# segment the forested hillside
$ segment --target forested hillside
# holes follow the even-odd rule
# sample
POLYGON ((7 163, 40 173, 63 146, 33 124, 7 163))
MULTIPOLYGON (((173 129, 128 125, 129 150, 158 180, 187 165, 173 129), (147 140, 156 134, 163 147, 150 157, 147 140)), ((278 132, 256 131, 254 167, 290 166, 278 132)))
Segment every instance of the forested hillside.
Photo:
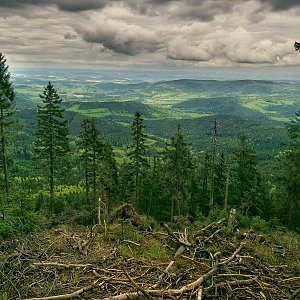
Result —
MULTIPOLYGON (((7 241, 24 236, 42 228, 51 228, 60 224, 68 226, 89 226, 105 224, 105 236, 110 217, 117 208, 129 202, 132 212, 129 216, 144 229, 149 229, 161 222, 181 220, 190 224, 228 218, 230 209, 236 209, 235 221, 241 229, 251 228, 266 232, 288 229, 297 232, 300 227, 300 121, 299 100, 300 88, 298 84, 257 81, 241 81, 227 82, 183 80, 156 83, 124 84, 111 83, 87 85, 86 81, 82 83, 50 81, 41 88, 43 79, 39 79, 38 87, 25 82, 14 85, 4 55, 0 55, 0 162, 1 166, 0 221, 0 238, 7 241)), ((123 213, 114 218, 122 225, 122 237, 126 226, 123 213)), ((231 247, 229 251, 234 253, 229 261, 233 260, 240 250, 231 247)), ((186 241, 186 249, 198 247, 186 241)), ((5 241, 2 247, 14 247, 5 241)), ((214 273, 224 263, 217 263, 214 273)), ((167 229, 168 235, 175 236, 171 229, 167 229)), ((218 231, 213 233, 205 241, 213 238, 218 231)), ((0 285, 3 291, 12 289, 0 285)), ((175 239, 182 243, 182 235, 175 239)), ((234 247, 238 247, 237 242, 233 240, 234 247)), ((162 246, 157 244, 159 253, 162 246)), ((147 295, 148 291, 139 291, 147 295)), ((224 235, 230 234, 225 230, 224 235)))
POLYGON ((299 141, 299 116, 295 116, 300 91, 298 84, 243 80, 231 82, 179 80, 169 82, 125 84, 82 81, 69 82, 60 78, 54 80, 58 87, 50 82, 38 90, 43 79, 34 79, 35 86, 30 80, 18 79, 14 88, 4 56, 1 56, 1 150, 2 177, 1 200, 2 214, 1 233, 2 237, 28 230, 44 220, 42 216, 50 215, 57 221, 62 219, 92 225, 97 215, 95 211, 100 197, 108 213, 113 207, 126 202, 132 203, 137 211, 160 220, 169 220, 178 215, 187 216, 193 220, 204 217, 213 212, 236 207, 241 215, 250 219, 258 216, 273 226, 287 225, 296 230, 299 225, 298 195, 299 187, 298 145, 299 141), (284 123, 291 115, 295 115, 294 120, 284 123), (24 220, 14 218, 20 212, 24 220), (80 94, 80 100, 73 99, 80 94), (36 91, 41 95, 36 98, 36 91))

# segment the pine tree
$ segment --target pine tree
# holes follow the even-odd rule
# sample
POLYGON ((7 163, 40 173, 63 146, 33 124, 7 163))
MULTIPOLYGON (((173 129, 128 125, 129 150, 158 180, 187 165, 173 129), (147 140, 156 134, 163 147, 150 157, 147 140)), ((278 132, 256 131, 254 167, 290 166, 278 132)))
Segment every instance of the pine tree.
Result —
POLYGON ((106 210, 105 220, 109 219, 108 218, 108 213, 112 205, 111 202, 115 197, 117 193, 118 176, 117 169, 117 165, 115 157, 113 151, 113 147, 109 143, 105 141, 103 151, 103 155, 104 159, 102 163, 102 166, 100 174, 100 183, 102 187, 102 200, 105 204, 106 210))
POLYGON ((217 151, 217 121, 215 118, 214 123, 212 130, 212 144, 211 151, 212 149, 211 156, 210 175, 210 209, 212 209, 214 208, 215 196, 215 184, 216 170, 217 151))
POLYGON ((191 178, 192 172, 194 168, 193 161, 193 157, 191 149, 186 140, 179 126, 177 132, 171 137, 170 142, 168 142, 165 149, 164 158, 165 165, 166 171, 166 177, 169 181, 168 186, 170 193, 171 203, 171 207, 170 216, 172 220, 175 215, 175 212, 180 215, 188 212, 190 203, 190 196, 191 178))
POLYGON ((142 188, 143 178, 142 174, 143 174, 144 169, 148 168, 148 163, 146 157, 146 135, 144 132, 143 118, 142 118, 140 113, 136 112, 134 116, 134 120, 131 128, 132 134, 132 142, 128 149, 127 156, 129 159, 129 166, 128 170, 131 174, 133 187, 133 204, 137 209, 140 205, 140 200, 142 188))
POLYGON ((81 126, 82 130, 80 134, 80 147, 82 151, 81 157, 83 161, 84 166, 85 180, 85 184, 86 202, 89 203, 90 185, 92 186, 93 195, 92 197, 95 204, 97 197, 96 193, 97 187, 97 177, 98 161, 100 157, 101 153, 100 149, 103 147, 103 141, 99 131, 96 127, 94 119, 87 119, 82 122, 81 126))
POLYGON ((143 203, 142 212, 159 220, 166 220, 169 216, 169 200, 168 195, 166 192, 165 184, 166 182, 165 174, 161 157, 155 156, 149 159, 149 167, 143 175, 143 203))
POLYGON ((6 64, 6 60, 3 54, 0 52, 0 143, 1 151, 0 156, 4 179, 5 191, 7 202, 9 202, 10 188, 9 184, 8 153, 7 149, 8 145, 8 132, 9 128, 12 123, 11 118, 15 111, 15 95, 13 87, 10 81, 10 74, 8 71, 8 67, 6 64))
POLYGON ((235 189, 235 204, 245 213, 255 215, 259 209, 259 187, 259 182, 260 176, 257 167, 256 156, 256 152, 254 148, 247 138, 244 135, 240 138, 238 146, 234 154, 235 165, 234 169, 235 177, 234 185, 235 189))
POLYGON ((116 183, 116 165, 112 148, 105 140, 100 130, 96 126, 95 119, 86 119, 81 123, 82 130, 80 134, 80 142, 79 144, 81 152, 81 158, 83 163, 85 178, 85 186, 86 200, 87 204, 91 204, 90 197, 90 191, 92 188, 92 202, 95 206, 97 202, 97 198, 101 198, 102 202, 106 204, 107 211, 109 206, 109 199, 116 183))
POLYGON ((50 81, 40 96, 43 102, 44 106, 38 106, 37 119, 38 127, 36 133, 35 150, 39 157, 46 162, 48 169, 49 188, 50 198, 50 212, 54 214, 54 197, 55 175, 59 173, 59 169, 63 167, 66 162, 65 157, 69 150, 69 145, 67 121, 63 116, 64 110, 61 106, 62 99, 59 96, 58 92, 55 90, 50 81))
POLYGON ((287 223, 290 228, 295 228, 300 226, 300 179, 300 111, 298 111, 294 120, 291 121, 287 126, 287 131, 289 139, 289 143, 286 150, 279 154, 277 158, 278 158, 279 163, 277 175, 277 179, 279 183, 278 190, 279 188, 279 198, 282 206, 281 213, 281 218, 287 220, 287 223))

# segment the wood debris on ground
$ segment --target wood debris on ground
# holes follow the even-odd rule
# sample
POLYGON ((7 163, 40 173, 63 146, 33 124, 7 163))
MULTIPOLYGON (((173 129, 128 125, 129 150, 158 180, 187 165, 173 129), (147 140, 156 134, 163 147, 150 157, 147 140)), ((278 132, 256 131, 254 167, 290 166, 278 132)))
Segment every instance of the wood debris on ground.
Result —
MULTIPOLYGON (((100 300, 151 299, 253 299, 300 299, 300 268, 292 267, 284 262, 292 258, 292 250, 281 245, 269 237, 251 231, 245 232, 236 231, 232 233, 227 227, 226 220, 222 219, 199 229, 187 228, 178 231, 172 228, 172 224, 163 223, 160 231, 147 231, 138 233, 139 239, 129 239, 124 232, 124 225, 110 225, 104 235, 99 228, 75 230, 63 226, 11 242, 0 242, 0 299, 52 300, 67 299, 96 299, 100 300), (168 253, 167 257, 157 260, 134 254, 136 249, 144 247, 143 242, 155 239, 162 249, 168 253)), ((293 247, 294 251, 300 251, 299 240, 293 247)))

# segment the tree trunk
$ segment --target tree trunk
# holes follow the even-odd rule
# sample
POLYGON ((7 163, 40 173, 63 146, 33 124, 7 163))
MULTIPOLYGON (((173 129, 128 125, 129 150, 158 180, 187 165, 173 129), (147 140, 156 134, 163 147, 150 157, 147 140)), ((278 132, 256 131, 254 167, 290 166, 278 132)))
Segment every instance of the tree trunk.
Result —
MULTIPOLYGON (((86 204, 89 204, 89 183, 88 168, 88 161, 87 157, 86 157, 85 166, 85 188, 86 200, 86 204)), ((86 152, 86 156, 89 155, 86 152)))
POLYGON ((54 160, 53 149, 51 145, 50 150, 50 172, 49 176, 50 194, 50 213, 53 214, 54 214, 54 160))
POLYGON ((226 179, 225 190, 224 205, 225 210, 227 210, 228 203, 228 199, 229 185, 229 167, 227 167, 226 179))
POLYGON ((228 228, 230 232, 235 232, 236 230, 236 223, 237 225, 236 216, 236 209, 232 208, 230 211, 230 213, 228 221, 228 228))
POLYGON ((217 141, 216 137, 217 133, 217 121, 215 118, 214 123, 214 125, 212 131, 212 149, 211 168, 211 172, 210 176, 211 181, 210 192, 210 200, 209 205, 211 210, 213 209, 214 205, 214 198, 215 180, 215 167, 217 152, 217 141))
POLYGON ((94 149, 93 154, 93 203, 96 203, 96 152, 94 149))
POLYGON ((5 137, 3 119, 4 121, 4 116, 3 109, 1 109, 1 120, 0 124, 1 124, 0 128, 1 132, 1 148, 3 164, 3 169, 5 185, 5 191, 7 200, 7 204, 9 204, 9 198, 10 192, 9 187, 8 168, 7 158, 6 151, 6 141, 5 137))

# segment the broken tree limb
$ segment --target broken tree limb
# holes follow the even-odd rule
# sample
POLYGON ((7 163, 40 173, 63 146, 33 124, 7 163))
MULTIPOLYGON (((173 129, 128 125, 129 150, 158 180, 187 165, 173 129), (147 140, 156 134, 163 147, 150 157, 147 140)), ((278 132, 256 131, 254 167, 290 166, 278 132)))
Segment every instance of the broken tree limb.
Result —
POLYGON ((244 286, 253 284, 256 281, 253 279, 248 279, 244 280, 236 280, 221 282, 223 283, 218 283, 205 289, 204 292, 205 293, 210 292, 208 291, 215 290, 217 288, 219 288, 227 286, 244 286))
POLYGON ((224 222, 225 220, 225 218, 220 219, 219 221, 213 222, 202 228, 193 234, 193 235, 195 238, 201 235, 202 235, 202 233, 206 231, 212 227, 217 226, 218 226, 224 222))
POLYGON ((158 287, 164 280, 164 276, 167 275, 167 276, 170 275, 169 272, 170 268, 172 267, 175 262, 173 259, 168 265, 164 271, 159 277, 157 282, 152 286, 153 289, 158 287))
POLYGON ((139 247, 142 245, 139 243, 137 243, 133 241, 129 240, 122 240, 121 242, 133 244, 134 245, 139 247))
POLYGON ((174 256, 175 260, 178 256, 179 258, 184 252, 186 248, 184 245, 180 245, 180 246, 177 250, 174 256))
POLYGON ((162 225, 169 235, 173 237, 178 243, 183 245, 187 247, 191 247, 191 243, 186 239, 180 238, 175 234, 167 224, 163 222, 162 225))
MULTIPOLYGON (((206 280, 216 273, 221 266, 228 264, 233 261, 236 256, 241 250, 245 244, 245 242, 242 242, 232 255, 228 258, 217 264, 211 269, 206 273, 200 277, 196 280, 184 286, 179 289, 171 289, 149 290, 145 290, 149 295, 158 297, 182 295, 189 292, 197 290, 206 280)), ((108 298, 104 298, 101 300, 118 300, 133 299, 137 299, 141 296, 141 292, 137 292, 133 293, 125 293, 117 296, 113 296, 108 298)))
POLYGON ((206 242, 210 240, 211 239, 221 231, 221 227, 220 229, 216 230, 214 233, 209 236, 210 237, 205 238, 203 242, 206 242))
POLYGON ((70 268, 74 267, 75 268, 81 268, 92 267, 92 265, 90 264, 66 264, 55 262, 37 262, 32 264, 32 266, 36 267, 41 266, 47 266, 62 267, 67 269, 70 268))
POLYGON ((197 300, 202 300, 203 290, 204 289, 200 288, 199 289, 197 293, 197 300))
MULTIPOLYGON (((196 280, 184 286, 179 289, 163 289, 153 290, 149 289, 147 290, 139 287, 129 275, 129 274, 124 271, 126 276, 138 291, 137 292, 127 293, 121 294, 116 296, 112 296, 108 298, 104 298, 101 300, 118 300, 139 299, 142 295, 144 296, 148 295, 148 299, 151 299, 152 296, 156 297, 173 296, 182 295, 196 290, 203 285, 204 282, 217 272, 220 267, 230 263, 236 256, 241 250, 245 243, 243 241, 231 256, 218 263, 212 268, 207 272, 196 280)), ((100 286, 107 282, 107 280, 102 281, 100 284, 97 284, 100 279, 98 279, 91 285, 80 289, 72 293, 54 296, 39 298, 29 298, 24 300, 66 300, 80 297, 81 294, 85 292, 100 286)))
POLYGON ((137 284, 133 279, 125 270, 124 268, 124 273, 134 287, 144 295, 148 300, 152 300, 153 299, 149 293, 144 289, 137 284))
POLYGON ((141 216, 136 212, 131 204, 125 203, 120 207, 112 214, 110 218, 110 222, 113 222, 118 219, 127 220, 125 219, 130 219, 131 222, 133 226, 137 227, 144 231, 151 230, 151 228, 143 221, 141 216))
POLYGON ((300 288, 296 290, 288 299, 289 300, 295 300, 299 298, 298 296, 300 296, 300 288))
POLYGON ((105 284, 105 281, 104 281, 99 284, 97 284, 99 280, 99 279, 92 284, 88 286, 82 288, 72 293, 59 295, 55 296, 44 297, 38 298, 28 298, 23 300, 66 300, 70 299, 79 298, 81 294, 88 291, 93 289, 97 287, 98 288, 105 284))

